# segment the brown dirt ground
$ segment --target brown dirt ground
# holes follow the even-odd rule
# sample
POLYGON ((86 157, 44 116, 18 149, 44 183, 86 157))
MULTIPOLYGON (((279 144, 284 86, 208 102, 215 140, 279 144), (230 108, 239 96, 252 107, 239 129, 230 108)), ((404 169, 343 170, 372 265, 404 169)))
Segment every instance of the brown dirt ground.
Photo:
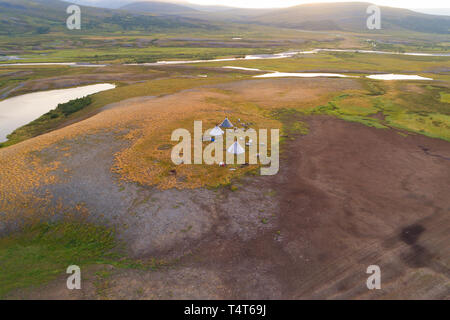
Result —
MULTIPOLYGON (((10 297, 55 299, 68 298, 82 299, 103 298, 155 299, 361 299, 450 299, 449 267, 450 263, 450 199, 447 194, 450 177, 450 143, 417 135, 402 136, 393 130, 377 129, 328 117, 315 116, 307 119, 311 133, 286 143, 281 161, 280 174, 272 177, 244 178, 237 192, 223 191, 215 198, 199 191, 177 191, 179 195, 160 192, 161 204, 174 197, 189 197, 191 201, 186 210, 165 210, 178 222, 177 215, 188 218, 206 215, 203 224, 193 221, 194 238, 184 237, 173 243, 175 247, 181 241, 190 244, 190 250, 183 253, 180 260, 170 266, 151 272, 117 269, 110 266, 102 266, 112 272, 108 279, 99 279, 94 276, 95 267, 85 271, 82 291, 70 292, 65 288, 65 276, 37 290, 15 293, 10 297), (380 265, 382 276, 382 290, 369 291, 366 287, 367 266, 380 265), (262 224, 254 207, 262 211, 269 224, 262 224), (194 215, 190 210, 201 212, 194 215)), ((170 250, 152 253, 154 257, 165 257, 170 250)), ((151 218, 147 229, 152 232, 151 218)))

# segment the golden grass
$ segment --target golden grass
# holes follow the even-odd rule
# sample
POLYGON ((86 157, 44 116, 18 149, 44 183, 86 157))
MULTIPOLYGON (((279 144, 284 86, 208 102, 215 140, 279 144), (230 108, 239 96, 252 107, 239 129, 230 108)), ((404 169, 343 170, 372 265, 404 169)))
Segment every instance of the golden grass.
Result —
MULTIPOLYGON (((187 188, 212 187, 227 184, 234 178, 239 176, 258 167, 254 165, 241 167, 237 165, 233 166, 236 170, 229 170, 230 166, 226 167, 221 167, 217 165, 176 165, 171 162, 171 148, 161 150, 161 146, 168 144, 174 145, 178 143, 170 141, 172 131, 179 128, 188 129, 193 136, 193 122, 200 119, 203 123, 203 131, 212 128, 228 116, 233 123, 238 119, 254 123, 253 128, 279 128, 280 124, 276 121, 266 118, 261 113, 251 112, 241 105, 229 102, 230 96, 204 89, 193 92, 186 92, 162 98, 146 103, 146 107, 152 110, 152 115, 145 115, 145 124, 134 130, 125 137, 133 141, 131 146, 117 154, 113 171, 121 175, 122 179, 139 183, 145 185, 155 185, 162 189, 175 188, 183 189, 187 188), (176 170, 176 174, 171 174, 172 170, 176 170)), ((204 147, 208 144, 204 143, 204 147)))

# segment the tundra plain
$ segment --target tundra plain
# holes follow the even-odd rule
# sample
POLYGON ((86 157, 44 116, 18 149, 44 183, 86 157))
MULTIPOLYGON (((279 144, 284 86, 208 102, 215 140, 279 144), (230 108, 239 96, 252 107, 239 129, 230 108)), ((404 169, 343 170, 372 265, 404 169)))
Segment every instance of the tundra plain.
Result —
POLYGON ((330 33, 257 26, 245 28, 238 25, 227 31, 201 30, 197 33, 115 34, 66 35, 59 33, 39 36, 39 49, 33 36, 22 36, 22 47, 10 37, 0 35, 0 46, 7 55, 20 55, 22 63, 71 62, 98 64, 103 66, 71 65, 0 65, 0 100, 28 93, 99 83, 114 83, 117 88, 91 95, 88 105, 71 114, 49 113, 14 131, 0 147, 0 299, 448 299, 450 290, 450 196, 450 56, 403 56, 397 52, 448 52, 448 36, 413 33, 369 35, 344 32, 330 33), (280 172, 274 176, 260 176, 258 165, 176 165, 171 162, 171 132, 178 128, 192 129, 194 120, 202 120, 204 129, 213 127, 227 117, 236 125, 239 119, 254 128, 281 129, 280 172), (206 61, 219 58, 241 58, 248 54, 272 54, 291 50, 310 51, 316 48, 371 50, 375 42, 381 50, 392 50, 395 54, 348 52, 322 52, 294 55, 288 58, 226 61, 206 61), (339 73, 348 77, 291 78, 254 78, 268 72, 303 73, 339 73), (83 290, 66 290, 66 267, 73 264, 81 266, 83 290), (429 81, 411 80, 386 81, 369 79, 365 76, 388 73, 418 75, 433 79, 429 81), (366 268, 378 264, 382 272, 382 290, 368 290, 366 268), (146 64, 161 60, 206 60, 195 64, 146 64))

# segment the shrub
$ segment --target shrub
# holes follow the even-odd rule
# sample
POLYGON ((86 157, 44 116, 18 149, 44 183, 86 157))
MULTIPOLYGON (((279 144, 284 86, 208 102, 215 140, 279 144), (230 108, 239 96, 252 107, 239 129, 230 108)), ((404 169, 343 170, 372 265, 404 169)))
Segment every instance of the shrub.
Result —
POLYGON ((92 98, 89 96, 88 96, 81 98, 72 100, 66 103, 60 104, 57 106, 56 110, 61 112, 66 116, 67 116, 82 109, 87 106, 92 102, 92 98))

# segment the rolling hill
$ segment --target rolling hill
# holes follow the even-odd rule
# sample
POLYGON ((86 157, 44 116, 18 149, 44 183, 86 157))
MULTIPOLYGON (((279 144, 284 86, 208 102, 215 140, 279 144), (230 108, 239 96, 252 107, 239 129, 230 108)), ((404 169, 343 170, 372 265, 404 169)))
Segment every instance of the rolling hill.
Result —
MULTIPOLYGON (((368 16, 366 9, 372 4, 364 2, 321 3, 305 4, 287 8, 273 9, 222 8, 213 12, 206 12, 201 5, 193 9, 189 4, 185 5, 146 1, 129 4, 121 8, 128 10, 159 14, 174 14, 197 19, 213 21, 222 21, 230 23, 246 23, 279 27, 318 31, 338 30, 352 32, 363 32, 367 31, 366 23, 368 16)), ((450 16, 432 15, 401 8, 381 7, 382 32, 416 32, 446 34, 450 33, 450 16)))
MULTIPOLYGON (((129 3, 131 0, 93 1, 96 5, 113 6, 125 3, 120 9, 112 9, 82 6, 82 29, 92 32, 137 31, 149 31, 174 30, 178 28, 211 29, 218 29, 217 22, 249 24, 317 31, 329 31, 366 32, 367 8, 370 4, 361 2, 307 4, 281 9, 254 9, 228 8, 220 7, 215 11, 210 7, 184 5, 158 1, 144 1, 129 3)), ((53 31, 66 31, 65 24, 67 3, 59 0, 0 0, 0 35, 27 34, 41 34, 53 31)), ((415 32, 445 34, 450 33, 450 17, 426 14, 405 9, 386 7, 381 7, 382 33, 415 32)), ((80 0, 72 0, 80 4, 80 0)))
POLYGON ((191 14, 199 11, 190 7, 180 5, 172 3, 164 2, 143 1, 141 2, 135 2, 124 6, 119 8, 121 9, 133 12, 144 13, 149 13, 173 15, 182 15, 191 14))
POLYGON ((126 5, 129 4, 136 2, 138 0, 61 0, 63 1, 73 3, 79 5, 95 7, 101 8, 116 9, 117 9, 126 5))
MULTIPOLYGON (((64 32, 68 31, 66 25, 68 3, 57 0, 0 0, 0 35, 37 34, 43 34, 55 31, 60 31, 64 32)), ((197 20, 191 18, 175 16, 151 15, 144 15, 122 10, 116 10, 82 6, 82 31, 94 32, 135 31, 152 31, 173 30, 179 28, 191 28, 195 29, 208 28, 217 28, 216 26, 197 20)))
POLYGON ((122 8, 127 5, 135 3, 150 2, 155 2, 173 4, 182 6, 187 8, 191 8, 200 11, 208 12, 225 11, 233 8, 225 6, 219 5, 201 5, 181 0, 154 0, 156 1, 148 0, 62 0, 65 1, 75 3, 81 5, 97 7, 102 8, 106 8, 115 9, 122 8))
MULTIPOLYGON (((152 2, 139 2, 124 6, 123 9, 145 12, 151 12, 156 14, 165 13, 170 13, 203 20, 258 24, 279 27, 318 31, 338 30, 352 32, 367 32, 366 21, 369 15, 365 11, 371 3, 361 2, 323 3, 305 4, 287 8, 277 9, 263 9, 233 8, 218 10, 214 12, 206 12, 200 5, 193 10, 187 5, 152 2)), ((381 7, 382 32, 402 31, 446 34, 450 33, 450 17, 426 14, 406 9, 386 7, 381 7)))
MULTIPOLYGON (((251 18, 250 22, 261 24, 292 28, 311 30, 339 30, 355 32, 367 31, 366 22, 368 15, 365 11, 370 4, 362 2, 358 3, 352 2, 346 3, 306 4, 284 9, 279 9, 251 18)), ((447 34, 450 30, 450 17, 429 15, 420 13, 405 9, 386 7, 381 7, 381 13, 382 29, 386 31, 410 31, 447 34)))

